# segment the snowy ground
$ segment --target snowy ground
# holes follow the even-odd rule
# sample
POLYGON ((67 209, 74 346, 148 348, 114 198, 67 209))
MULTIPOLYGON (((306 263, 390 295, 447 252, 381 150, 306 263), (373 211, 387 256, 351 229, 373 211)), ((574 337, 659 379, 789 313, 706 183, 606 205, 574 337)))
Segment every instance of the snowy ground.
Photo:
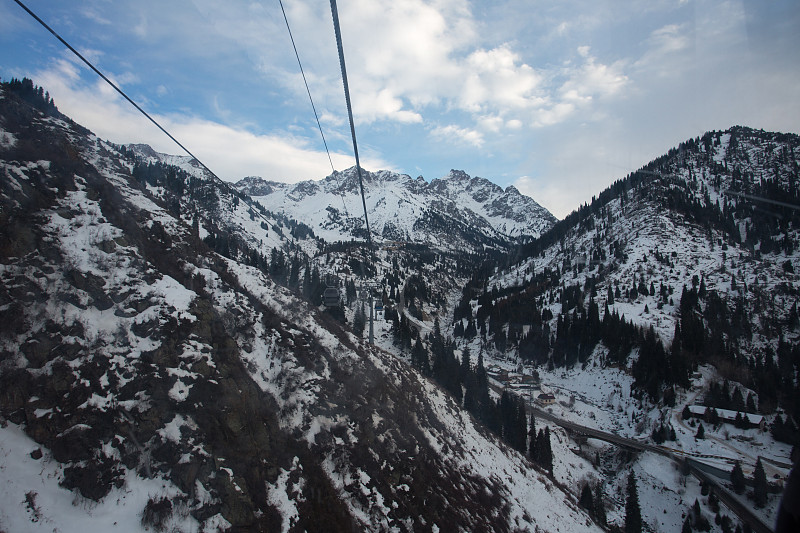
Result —
MULTIPOLYGON (((183 493, 169 481, 159 478, 147 479, 137 476, 135 472, 128 471, 122 488, 114 489, 98 504, 58 485, 63 476, 63 466, 51 458, 47 450, 38 460, 31 457, 31 452, 42 449, 16 425, 10 423, 0 429, 0 523, 0 531, 17 532, 39 532, 84 533, 88 531, 109 532, 132 532, 149 530, 142 525, 141 514, 150 499, 167 498, 174 503, 174 511, 165 526, 165 531, 200 532, 200 524, 188 513, 191 509, 178 503, 183 493)), ((207 531, 215 531, 217 527, 229 525, 218 515, 206 523, 207 531)), ((206 490, 198 484, 198 495, 206 490)))
MULTIPOLYGON (((746 476, 751 477, 758 456, 782 463, 789 463, 790 446, 775 441, 769 432, 736 429, 730 424, 723 424, 717 428, 705 424, 706 439, 695 439, 696 427, 683 422, 680 415, 684 405, 701 399, 710 380, 719 378, 712 367, 703 367, 688 391, 681 391, 675 409, 662 408, 630 398, 632 377, 619 368, 601 366, 602 353, 595 353, 584 368, 546 370, 542 368, 536 369, 541 378, 540 390, 533 391, 534 397, 543 392, 551 392, 556 398, 556 403, 546 409, 563 419, 623 436, 649 442, 653 424, 661 420, 670 421, 675 430, 678 441, 666 441, 664 446, 729 472, 735 460, 741 460, 746 476)), ((563 429, 553 424, 546 424, 550 427, 554 458, 554 473, 556 479, 577 495, 585 482, 605 481, 604 491, 611 509, 608 514, 609 521, 621 524, 624 520, 625 489, 627 474, 632 468, 636 474, 643 516, 652 531, 679 531, 689 507, 698 499, 713 529, 720 530, 706 504, 708 496, 701 496, 699 483, 695 478, 683 476, 670 459, 650 453, 641 453, 632 458, 632 462, 608 464, 608 456, 619 452, 615 446, 592 439, 580 446, 570 439, 563 429), (597 455, 604 457, 599 465, 594 465, 597 455)), ((781 495, 772 494, 765 509, 753 509, 765 524, 773 525, 781 495)), ((496 365, 513 374, 519 370, 518 362, 510 359, 496 359, 489 355, 486 359, 487 365, 496 365)), ((788 471, 764 460, 764 467, 771 482, 787 477, 788 471)), ((736 525, 736 516, 723 507, 722 514, 730 515, 736 525)), ((477 351, 477 346, 469 346, 474 358, 477 351)), ((748 507, 753 508, 753 502, 743 497, 748 507)), ((541 428, 545 421, 537 420, 537 427, 541 428)), ((531 373, 532 369, 525 368, 524 373, 531 373)))

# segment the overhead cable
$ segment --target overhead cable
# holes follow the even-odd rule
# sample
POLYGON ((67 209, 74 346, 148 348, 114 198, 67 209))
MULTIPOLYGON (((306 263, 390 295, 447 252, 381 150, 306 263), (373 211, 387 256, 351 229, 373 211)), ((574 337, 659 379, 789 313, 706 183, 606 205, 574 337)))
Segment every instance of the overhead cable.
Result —
MULTIPOLYGON (((331 156, 321 125, 317 111, 311 95, 309 87, 299 55, 284 7, 282 0, 279 0, 279 2, 286 25, 298 64, 307 92, 318 127, 322 139, 331 167, 333 176, 336 173, 331 156)), ((341 196, 343 206, 345 211, 345 215, 349 217, 344 197, 344 192, 343 190, 341 196)))
POLYGON ((300 58, 296 47, 282 0, 279 0, 279 2, 286 25, 295 54, 307 92, 323 142, 328 156, 332 171, 335 172, 334 166, 332 160, 328 147, 313 100, 300 58))
MULTIPOLYGON (((123 91, 71 45, 23 3, 19 0, 13 0, 22 8, 73 53, 110 86, 151 122, 186 153, 196 161, 200 165, 215 179, 233 195, 242 195, 232 186, 223 180, 180 142, 143 109, 123 91)), ((258 212, 259 216, 279 234, 280 232, 276 225, 268 220, 262 213, 258 212)))
POLYGON ((142 114, 190 156, 196 160, 201 166, 215 178, 222 181, 216 174, 193 154, 181 143, 144 110, 114 83, 99 70, 55 31, 24 4, 19 0, 13 0, 55 37, 75 55, 142 114))
POLYGON ((357 171, 367 233, 367 237, 369 248, 372 249, 372 243, 371 234, 368 217, 362 175, 357 146, 350 96, 341 35, 336 0, 330 0, 331 9, 340 62, 345 96, 353 145, 357 171))

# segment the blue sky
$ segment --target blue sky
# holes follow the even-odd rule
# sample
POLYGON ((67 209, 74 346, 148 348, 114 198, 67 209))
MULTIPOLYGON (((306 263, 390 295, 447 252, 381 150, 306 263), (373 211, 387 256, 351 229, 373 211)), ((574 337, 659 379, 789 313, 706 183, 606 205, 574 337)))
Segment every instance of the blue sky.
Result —
MULTIPOLYGON (((784 132, 800 132, 800 4, 794 0, 747 1, 697 0, 503 0, 482 2, 461 0, 339 0, 338 4, 362 166, 370 170, 391 169, 432 180, 456 168, 506 186, 513 184, 561 218, 618 179, 692 136, 738 124, 784 132)), ((156 0, 27 0, 26 4, 117 83, 223 179, 234 181, 251 174, 282 181, 323 178, 331 172, 277 1, 156 0)), ((81 64, 12 0, 0 0, 0 77, 30 77, 50 91, 60 109, 104 138, 117 142, 145 142, 165 153, 181 151, 81 64)), ((283 0, 337 171, 354 165, 329 3, 322 0, 283 0)))

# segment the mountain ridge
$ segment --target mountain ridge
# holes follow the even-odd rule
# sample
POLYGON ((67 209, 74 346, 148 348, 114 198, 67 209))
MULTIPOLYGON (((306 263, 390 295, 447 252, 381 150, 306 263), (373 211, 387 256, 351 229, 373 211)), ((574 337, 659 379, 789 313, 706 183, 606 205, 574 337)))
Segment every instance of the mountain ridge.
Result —
MULTIPOLYGON (((427 243, 450 249, 457 249, 472 238, 463 230, 458 230, 448 240, 448 224, 472 228, 485 236, 479 241, 504 247, 539 236, 555 222, 553 215, 513 187, 504 189, 484 178, 469 176, 462 171, 451 171, 447 176, 427 182, 422 177, 412 178, 408 175, 383 170, 375 172, 362 171, 368 211, 374 237, 381 240, 427 243)), ((273 212, 282 212, 299 220, 304 220, 328 240, 346 240, 363 228, 358 221, 363 216, 355 167, 336 172, 321 180, 288 184, 249 177, 234 185, 273 212)))

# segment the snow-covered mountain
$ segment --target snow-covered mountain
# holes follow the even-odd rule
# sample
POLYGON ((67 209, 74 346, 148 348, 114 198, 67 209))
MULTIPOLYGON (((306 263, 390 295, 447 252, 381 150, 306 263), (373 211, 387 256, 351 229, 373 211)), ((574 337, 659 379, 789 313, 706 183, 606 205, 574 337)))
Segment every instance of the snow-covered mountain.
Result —
MULTIPOLYGON (((600 193, 592 203, 573 212, 544 235, 507 258, 504 266, 476 271, 453 306, 452 331, 460 348, 481 354, 499 375, 520 371, 539 374, 541 390, 555 394, 551 412, 563 419, 665 447, 718 467, 725 476, 737 460, 751 477, 761 463, 784 466, 769 470, 769 481, 779 493, 800 439, 800 382, 800 319, 797 308, 800 297, 800 136, 736 127, 692 138, 600 193), (707 418, 689 422, 683 411, 696 404, 703 413, 717 409, 764 417, 766 431, 707 418)), ((581 460, 568 460, 557 476, 567 485, 582 486, 582 476, 595 477, 608 493, 623 494, 630 470, 641 480, 642 515, 652 531, 702 530, 731 531, 729 512, 701 497, 686 479, 676 480, 673 466, 649 453, 622 459, 613 445, 587 445, 576 452, 594 462, 587 475, 574 468, 581 460), (705 512, 707 523, 729 523, 717 529, 697 518, 705 512)), ((752 494, 742 500, 764 524, 774 523, 779 494, 756 504, 752 494)), ((609 512, 609 521, 621 524, 622 507, 609 512)))
MULTIPOLYGON (((480 249, 484 246, 502 248, 537 237, 551 227, 556 220, 552 214, 511 185, 504 190, 486 179, 469 176, 461 171, 452 170, 446 177, 428 182, 421 177, 416 178, 388 171, 369 172, 362 169, 365 197, 371 231, 377 240, 422 243, 444 250, 480 249)), ((362 203, 356 170, 354 166, 342 172, 336 172, 322 180, 290 184, 267 181, 257 177, 248 177, 235 184, 238 189, 252 197, 270 211, 283 213, 312 227, 315 233, 329 242, 363 237, 365 233, 362 203)))
POLYGON ((759 392, 767 412, 782 404, 793 412, 797 395, 795 381, 776 377, 794 372, 794 353, 800 334, 797 305, 800 294, 800 140, 798 136, 736 127, 691 139, 601 193, 593 202, 560 221, 545 235, 522 249, 524 258, 482 281, 489 294, 482 297, 466 290, 455 321, 465 326, 471 321, 490 323, 487 346, 519 351, 523 358, 560 367, 586 361, 596 347, 610 364, 631 364, 637 386, 656 400, 675 384, 688 384, 688 372, 698 364, 730 365, 727 376, 759 392), (647 331, 653 328, 653 343, 647 342, 647 331))
POLYGON ((37 107, 36 91, 0 86, 0 494, 0 531, 102 530, 237 531, 350 531, 485 530, 599 531, 572 497, 532 463, 485 430, 444 391, 392 354, 365 343, 332 315, 299 296, 299 286, 319 290, 319 274, 302 250, 317 244, 304 226, 261 209, 246 196, 187 167, 167 165, 159 156, 146 161, 144 151, 105 143, 49 106, 37 107), (294 292, 275 283, 284 272, 290 284, 296 272, 300 280, 294 292))

